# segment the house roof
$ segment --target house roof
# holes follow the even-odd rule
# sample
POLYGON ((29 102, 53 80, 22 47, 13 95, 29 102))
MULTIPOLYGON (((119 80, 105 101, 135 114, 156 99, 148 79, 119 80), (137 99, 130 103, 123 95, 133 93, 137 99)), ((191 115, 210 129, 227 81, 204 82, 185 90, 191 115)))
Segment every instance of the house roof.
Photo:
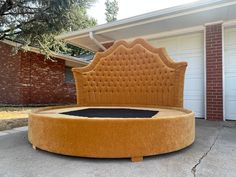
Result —
POLYGON ((138 37, 142 37, 147 38, 154 34, 161 33, 168 31, 176 30, 185 28, 186 29, 191 27, 202 28, 203 30, 204 24, 219 21, 229 21, 236 18, 236 0, 202 0, 196 2, 178 6, 156 11, 117 21, 105 24, 82 30, 67 33, 57 36, 57 39, 61 39, 73 45, 88 49, 94 51, 98 51, 101 47, 94 42, 89 34, 91 31, 96 39, 102 44, 122 39, 126 40, 138 37))
MULTIPOLYGON (((63 59, 63 60, 79 64, 82 66, 85 66, 90 62, 83 59, 84 58, 79 58, 63 54, 53 52, 53 57, 63 59)), ((6 44, 10 45, 14 47, 19 47, 23 45, 20 43, 5 39, 5 40, 0 41, 6 44)), ((28 49, 29 51, 41 54, 43 54, 41 50, 35 47, 27 47, 27 51, 28 49)))

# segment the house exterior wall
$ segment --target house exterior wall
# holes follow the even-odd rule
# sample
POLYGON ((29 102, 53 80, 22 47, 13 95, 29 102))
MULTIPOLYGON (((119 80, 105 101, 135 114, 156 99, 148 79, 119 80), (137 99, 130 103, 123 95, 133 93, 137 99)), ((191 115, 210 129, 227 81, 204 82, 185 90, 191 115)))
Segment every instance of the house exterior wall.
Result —
MULTIPOLYGON (((222 49, 223 51, 222 43, 223 45, 222 28, 222 23, 217 23, 215 24, 209 24, 205 26, 205 48, 206 72, 206 87, 206 101, 206 111, 205 109, 206 115, 206 119, 211 120, 224 120, 223 94, 223 54, 222 49)), ((108 43, 105 47, 110 47, 112 43, 108 43)))
POLYGON ((222 24, 216 24, 214 25, 210 25, 206 26, 206 37, 205 41, 206 45, 206 95, 206 115, 207 119, 212 120, 223 120, 223 74, 222 70, 223 66, 222 53, 222 24))
MULTIPOLYGON (((30 52, 25 53, 21 52, 14 56, 10 56, 12 48, 7 45, 1 43, 0 48, 0 92, 0 104, 38 104, 71 103, 75 103, 75 87, 73 83, 64 83, 65 71, 65 61, 58 59, 58 62, 44 61, 44 56, 30 52)), ((209 120, 224 120, 223 93, 223 50, 222 24, 209 24, 205 26, 205 38, 206 82, 206 118, 209 120)), ((113 44, 112 42, 104 45, 108 48, 113 44)))
POLYGON ((19 83, 20 81, 20 74, 21 76, 20 69, 20 56, 18 55, 11 56, 12 51, 12 47, 6 44, 2 43, 0 43, 0 104, 19 104, 21 103, 21 99, 19 95, 21 91, 21 87, 19 83))
POLYGON ((31 52, 24 52, 20 51, 17 55, 11 57, 11 51, 12 47, 6 44, 1 43, 0 58, 0 67, 2 68, 0 72, 0 104, 21 104, 25 105, 32 104, 65 104, 76 103, 75 88, 74 83, 65 83, 65 61, 61 59, 55 59, 55 62, 44 60, 44 55, 31 52))

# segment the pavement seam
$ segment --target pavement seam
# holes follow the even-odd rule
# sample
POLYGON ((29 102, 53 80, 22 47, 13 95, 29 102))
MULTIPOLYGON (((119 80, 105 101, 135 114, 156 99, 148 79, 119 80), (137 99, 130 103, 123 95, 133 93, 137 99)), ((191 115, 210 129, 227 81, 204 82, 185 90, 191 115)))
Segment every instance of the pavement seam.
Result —
POLYGON ((196 174, 197 168, 201 163, 202 161, 208 154, 212 149, 216 143, 216 142, 218 139, 220 135, 221 131, 223 127, 224 126, 221 126, 218 132, 216 137, 215 137, 213 142, 209 148, 200 158, 196 164, 192 167, 191 171, 194 177, 196 177, 196 174))

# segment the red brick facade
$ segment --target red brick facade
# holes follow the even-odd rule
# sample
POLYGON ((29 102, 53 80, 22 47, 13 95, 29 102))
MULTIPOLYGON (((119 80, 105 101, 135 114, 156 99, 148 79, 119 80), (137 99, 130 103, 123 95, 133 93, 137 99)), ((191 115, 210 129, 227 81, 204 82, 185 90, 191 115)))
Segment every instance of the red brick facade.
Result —
POLYGON ((65 83, 65 61, 58 58, 56 62, 48 61, 50 60, 45 61, 43 55, 32 52, 24 52, 20 51, 17 55, 12 56, 11 52, 12 48, 10 45, 0 42, 0 47, 0 104, 21 104, 25 105, 32 104, 61 104, 76 103, 75 88, 74 83, 65 83))
POLYGON ((222 59, 222 26, 221 24, 218 24, 214 25, 206 26, 206 115, 208 120, 223 120, 223 90, 222 59))

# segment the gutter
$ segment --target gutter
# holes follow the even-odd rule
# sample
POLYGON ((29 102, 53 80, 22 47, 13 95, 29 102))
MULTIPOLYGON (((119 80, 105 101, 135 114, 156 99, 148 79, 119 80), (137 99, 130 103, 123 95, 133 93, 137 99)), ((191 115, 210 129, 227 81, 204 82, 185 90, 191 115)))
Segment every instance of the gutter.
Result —
MULTIPOLYGON (((52 52, 52 57, 53 57, 69 61, 81 64, 81 65, 85 66, 89 64, 89 62, 84 60, 80 58, 75 57, 63 54, 52 52)), ((16 47, 20 47, 23 45, 20 43, 16 42, 5 39, 5 40, 0 41, 1 42, 2 42, 11 46, 16 47)), ((44 55, 45 54, 41 52, 38 48, 29 46, 27 49, 27 51, 33 52, 35 53, 44 55)))
POLYGON ((89 31, 89 37, 98 47, 104 51, 107 49, 94 37, 92 30, 90 33, 89 31))

